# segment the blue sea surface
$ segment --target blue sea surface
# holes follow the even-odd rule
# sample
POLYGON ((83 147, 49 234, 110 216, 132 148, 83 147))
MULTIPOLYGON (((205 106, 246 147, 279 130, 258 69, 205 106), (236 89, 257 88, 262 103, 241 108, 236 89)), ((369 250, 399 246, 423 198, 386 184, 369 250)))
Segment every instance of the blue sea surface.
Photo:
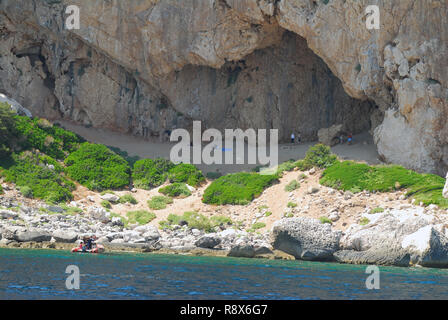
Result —
POLYGON ((256 299, 281 300, 312 299, 448 299, 448 270, 440 269, 380 267, 380 290, 370 290, 366 289, 366 280, 370 274, 366 274, 366 266, 296 261, 208 257, 198 257, 178 255, 144 254, 114 254, 92 255, 73 254, 61 251, 9 249, 0 249, 0 299, 174 299, 229 299, 233 300, 256 299), (80 273, 80 290, 68 290, 65 283, 68 276, 65 272, 68 265, 78 265, 80 273))

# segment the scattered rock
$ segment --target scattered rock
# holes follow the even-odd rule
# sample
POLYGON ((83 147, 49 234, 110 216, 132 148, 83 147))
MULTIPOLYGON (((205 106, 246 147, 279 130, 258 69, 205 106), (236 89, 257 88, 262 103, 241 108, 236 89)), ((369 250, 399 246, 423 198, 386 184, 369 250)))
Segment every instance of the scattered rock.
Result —
POLYGON ((341 232, 332 230, 330 224, 322 224, 319 220, 302 217, 297 218, 289 218, 280 220, 274 223, 272 234, 273 240, 273 248, 283 251, 294 256, 298 259, 307 260, 324 261, 333 260, 333 253, 339 249, 339 241, 341 237, 341 232))
POLYGON ((318 139, 320 143, 330 146, 333 146, 337 144, 339 140, 338 140, 341 133, 343 129, 343 124, 338 124, 340 125, 334 125, 328 128, 323 128, 318 131, 318 139))
POLYGON ((328 217, 332 222, 335 222, 339 220, 340 218, 339 214, 337 213, 339 212, 333 211, 335 212, 331 212, 328 217))
POLYGON ((221 239, 218 236, 214 235, 207 235, 202 237, 195 242, 195 246, 202 248, 205 248, 212 249, 221 243, 221 239))
POLYGON ((19 216, 18 215, 16 212, 12 211, 4 210, 0 210, 0 219, 15 219, 19 216))
POLYGON ((316 186, 312 187, 309 187, 307 191, 309 195, 310 194, 314 194, 319 192, 320 190, 320 188, 316 186))
POLYGON ((116 195, 107 193, 107 194, 102 195, 101 198, 103 200, 104 200, 115 203, 119 201, 120 197, 119 197, 116 195))
POLYGON ((434 225, 428 225, 405 237, 402 242, 402 248, 407 250, 413 254, 413 263, 426 267, 435 267, 444 268, 448 267, 448 239, 445 235, 438 231, 434 225))
POLYGON ((52 237, 51 236, 48 232, 44 231, 36 230, 32 231, 25 231, 19 232, 15 235, 15 239, 19 242, 39 242, 50 241, 52 237))
POLYGON ((48 206, 48 210, 55 213, 63 213, 64 211, 64 209, 58 206, 48 206))
POLYGON ((250 245, 237 245, 233 247, 232 247, 229 253, 228 252, 228 256, 232 257, 236 257, 253 258, 255 255, 255 250, 254 246, 250 245))
POLYGON ((52 236, 56 242, 63 243, 73 243, 78 239, 78 235, 77 233, 73 231, 63 230, 57 230, 52 233, 52 236))

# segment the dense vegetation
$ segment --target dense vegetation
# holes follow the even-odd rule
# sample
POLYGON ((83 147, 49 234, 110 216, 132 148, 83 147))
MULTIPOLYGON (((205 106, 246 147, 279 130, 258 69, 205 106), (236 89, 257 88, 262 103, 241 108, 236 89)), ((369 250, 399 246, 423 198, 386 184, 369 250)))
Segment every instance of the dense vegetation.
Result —
POLYGON ((130 179, 130 169, 128 163, 120 156, 116 154, 103 145, 93 144, 87 142, 81 145, 79 149, 66 158, 65 163, 67 167, 66 171, 69 177, 92 190, 119 189, 129 185, 130 179))
POLYGON ((408 195, 425 204, 436 204, 443 208, 448 207, 448 199, 444 199, 442 195, 445 180, 437 175, 427 174, 420 174, 414 171, 396 165, 378 166, 370 166, 366 164, 356 163, 352 161, 346 161, 342 162, 337 162, 333 165, 325 170, 320 181, 323 185, 342 190, 348 190, 354 192, 359 192, 363 190, 385 192, 403 189, 408 189, 408 195))
POLYGON ((16 137, 15 124, 15 113, 11 110, 10 106, 5 103, 0 103, 0 138, 1 136, 0 143, 0 158, 3 158, 9 155, 12 151, 13 145, 13 141, 16 137))
POLYGON ((331 166, 337 162, 337 156, 331 153, 331 149, 327 146, 322 144, 317 144, 311 147, 310 147, 306 154, 305 158, 296 162, 295 164, 299 169, 303 171, 308 170, 314 167, 319 168, 327 168, 331 166))
POLYGON ((204 191, 203 202, 209 204, 217 204, 221 205, 226 204, 231 204, 244 205, 250 203, 253 199, 257 197, 262 193, 264 189, 268 187, 278 180, 278 175, 263 175, 255 173, 250 173, 243 172, 239 173, 231 174, 222 177, 212 182, 210 186, 204 191))
POLYGON ((169 174, 169 178, 170 182, 175 183, 186 183, 191 186, 196 187, 201 185, 205 180, 205 178, 201 171, 197 169, 194 165, 188 164, 179 164, 170 169, 169 174))
POLYGON ((49 156, 58 160, 62 160, 70 153, 76 150, 82 141, 82 139, 73 133, 65 130, 57 126, 53 125, 46 120, 42 119, 30 119, 26 117, 15 117, 15 127, 20 139, 19 145, 24 149, 37 149, 49 156))
POLYGON ((213 232, 215 227, 225 225, 232 225, 233 223, 231 219, 225 216, 212 216, 210 219, 203 215, 197 212, 193 211, 191 212, 186 212, 181 216, 173 214, 170 214, 167 219, 159 223, 162 229, 170 229, 176 225, 187 225, 189 228, 194 229, 202 230, 206 232, 213 232))
POLYGON ((138 202, 131 194, 127 194, 120 197, 119 202, 123 204, 125 203, 129 203, 134 205, 138 203, 138 202))
POLYGON ((172 202, 174 201, 170 198, 165 196, 155 196, 148 200, 148 206, 150 209, 157 210, 161 210, 166 208, 168 204, 174 203, 172 202))
POLYGON ((127 218, 125 225, 134 224, 136 223, 140 225, 145 225, 147 224, 156 218, 156 216, 154 213, 143 210, 138 210, 140 211, 133 211, 129 212, 126 214, 127 218))
MULTIPOLYGON (((85 142, 82 138, 43 119, 32 119, 15 115, 7 104, 3 103, 0 107, 0 173, 6 181, 15 183, 24 196, 40 198, 52 202, 60 202, 72 200, 75 184, 67 178, 75 180, 93 190, 120 189, 129 185, 131 181, 131 173, 130 166, 133 166, 132 177, 134 185, 139 188, 149 189, 160 186, 169 180, 172 184, 159 190, 168 197, 154 197, 147 203, 151 209, 162 209, 174 201, 169 197, 184 197, 192 195, 186 184, 197 187, 205 181, 204 174, 194 166, 189 164, 176 165, 165 159, 148 159, 140 160, 119 149, 85 142)), ((210 178, 217 179, 204 191, 203 202, 210 204, 247 204, 257 197, 268 187, 278 180, 282 173, 297 168, 304 171, 314 167, 324 169, 321 184, 338 189, 359 192, 363 190, 384 192, 403 189, 407 189, 407 195, 426 205, 436 204, 443 208, 448 208, 448 199, 443 199, 442 192, 445 180, 439 176, 428 174, 420 174, 399 166, 371 166, 350 161, 339 162, 328 146, 317 144, 309 149, 304 159, 295 162, 291 160, 281 164, 269 175, 242 172, 219 177, 220 173, 209 173, 210 178)), ((121 198, 119 202, 135 204, 136 200, 130 194, 121 198)), ((300 187, 300 182, 292 181, 284 190, 292 191, 300 187)), ((190 213, 183 218, 195 217, 201 221, 202 217, 190 213)))
POLYGON ((168 180, 173 183, 186 183, 195 188, 205 181, 205 178, 200 170, 197 169, 194 165, 186 164, 182 164, 174 165, 171 161, 163 159, 144 159, 138 161, 134 164, 133 173, 132 175, 134 186, 148 190, 163 184, 168 180))
POLYGON ((137 161, 134 165, 133 172, 132 174, 133 182, 135 187, 149 190, 155 187, 157 187, 163 184, 167 181, 169 171, 174 167, 173 163, 167 160, 163 159, 145 159, 137 161))
POLYGON ((191 191, 190 191, 185 183, 174 183, 159 189, 159 192, 167 196, 174 197, 188 197, 191 195, 191 191))
POLYGON ((43 199, 52 202, 59 202, 72 200, 73 196, 71 192, 75 189, 74 183, 65 178, 60 172, 60 167, 53 168, 46 163, 50 158, 27 151, 20 154, 15 154, 6 162, 2 162, 2 174, 7 182, 13 182, 19 187, 24 196, 32 198, 33 197, 43 199))

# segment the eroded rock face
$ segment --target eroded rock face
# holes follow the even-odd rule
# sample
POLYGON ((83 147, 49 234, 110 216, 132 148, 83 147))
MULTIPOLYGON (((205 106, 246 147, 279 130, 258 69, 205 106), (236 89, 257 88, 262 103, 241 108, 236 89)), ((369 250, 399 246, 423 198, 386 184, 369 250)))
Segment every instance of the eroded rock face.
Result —
POLYGON ((326 261, 333 260, 333 253, 339 250, 339 243, 341 236, 341 232, 332 230, 331 225, 327 224, 323 224, 318 220, 305 217, 289 218, 280 220, 274 223, 272 231, 272 244, 273 248, 287 253, 293 255, 296 259, 318 261, 326 261))
POLYGON ((64 117, 89 125, 107 127, 144 136, 156 136, 177 127, 188 127, 193 119, 204 120, 206 127, 279 128, 281 138, 287 138, 292 130, 299 131, 304 139, 315 139, 319 129, 342 123, 355 133, 371 126, 379 152, 386 160, 403 164, 411 168, 444 174, 448 168, 448 54, 447 43, 448 7, 445 1, 437 0, 420 1, 416 0, 378 1, 381 11, 381 30, 366 30, 364 9, 372 3, 367 0, 329 1, 327 5, 319 1, 295 0, 217 0, 213 1, 141 0, 130 1, 74 0, 49 1, 3 0, 0 4, 0 80, 0 89, 36 114, 52 118, 64 117), (81 9, 81 30, 64 31, 62 11, 67 4, 78 4, 81 9), (346 96, 343 87, 347 93, 358 101, 346 96))

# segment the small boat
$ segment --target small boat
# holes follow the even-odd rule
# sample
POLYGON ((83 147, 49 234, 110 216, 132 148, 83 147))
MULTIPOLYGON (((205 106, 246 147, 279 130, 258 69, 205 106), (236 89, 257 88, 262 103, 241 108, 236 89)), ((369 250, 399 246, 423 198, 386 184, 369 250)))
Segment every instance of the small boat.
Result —
POLYGON ((83 250, 83 248, 81 247, 76 247, 71 250, 72 253, 95 253, 93 254, 101 253, 105 252, 105 247, 99 244, 95 244, 92 249, 88 250, 83 250))

